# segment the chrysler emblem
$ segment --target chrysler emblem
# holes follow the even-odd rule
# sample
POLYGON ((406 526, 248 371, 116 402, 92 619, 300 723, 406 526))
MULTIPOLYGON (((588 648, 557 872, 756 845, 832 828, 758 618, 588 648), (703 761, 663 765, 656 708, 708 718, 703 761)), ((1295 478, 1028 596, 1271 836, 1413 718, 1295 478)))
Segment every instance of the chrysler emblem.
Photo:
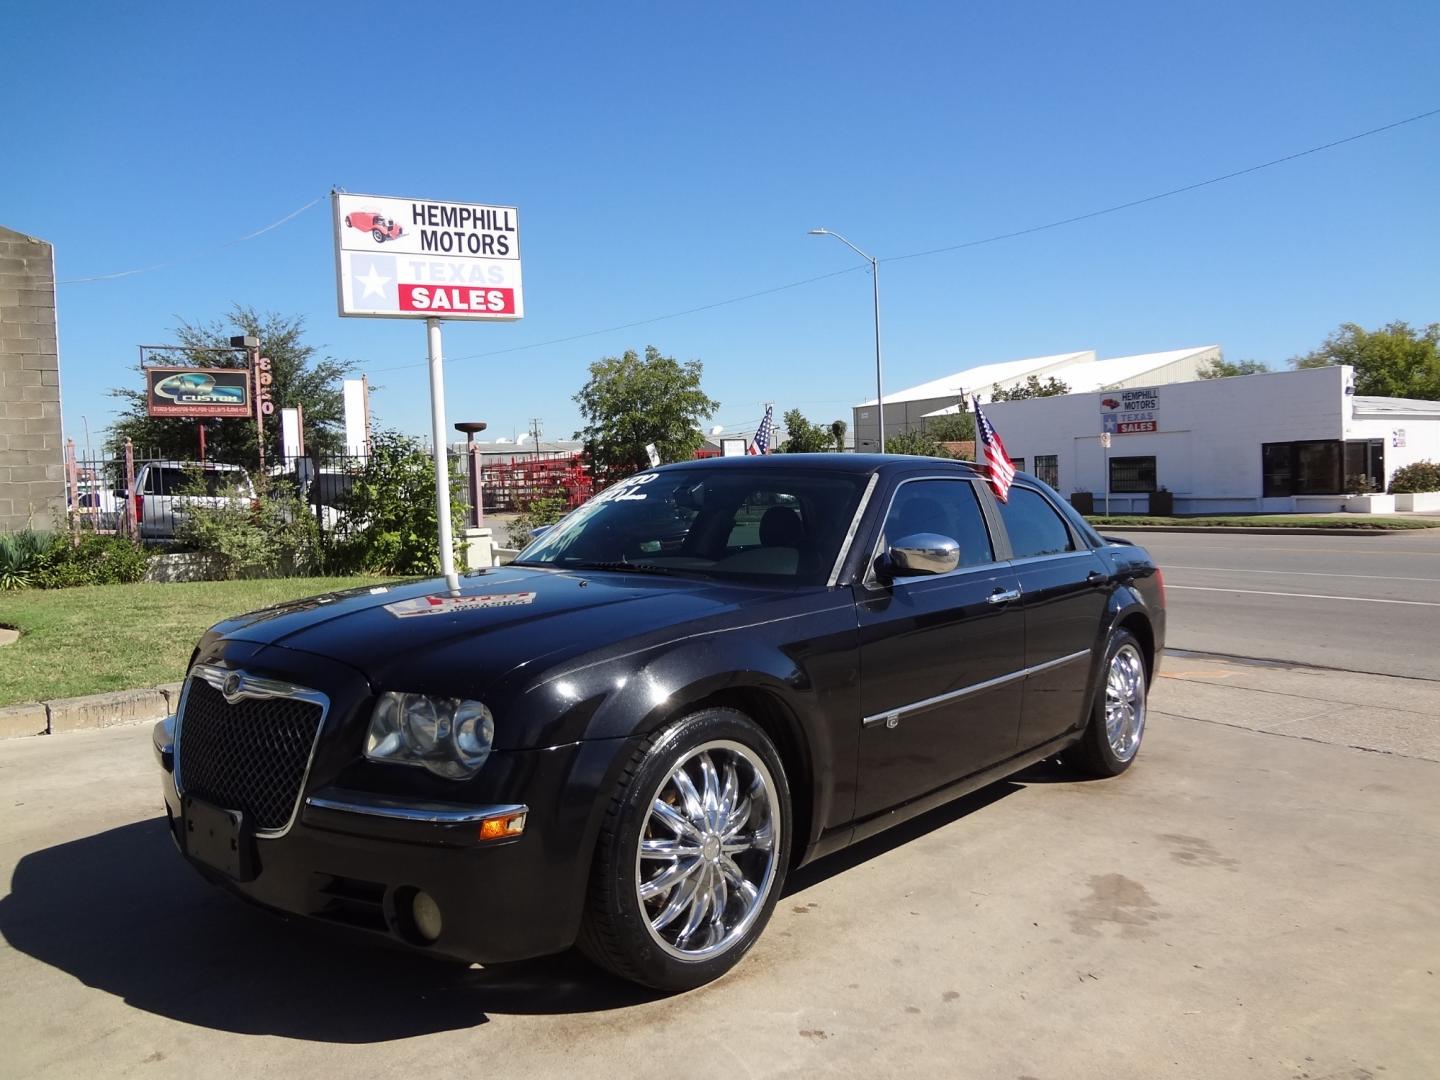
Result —
POLYGON ((239 674, 232 673, 226 677, 222 689, 223 695, 228 699, 232 699, 238 696, 241 690, 242 680, 239 674))

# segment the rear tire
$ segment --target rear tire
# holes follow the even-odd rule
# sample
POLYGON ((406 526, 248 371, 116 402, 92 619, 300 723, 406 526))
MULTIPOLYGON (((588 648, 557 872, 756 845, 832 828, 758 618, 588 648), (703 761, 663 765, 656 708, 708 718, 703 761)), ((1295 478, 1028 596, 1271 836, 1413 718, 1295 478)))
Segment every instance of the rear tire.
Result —
POLYGON ((1062 763, 1071 771, 1087 777, 1104 778, 1116 776, 1128 769, 1138 755, 1146 721, 1149 675, 1142 648, 1137 638, 1127 630, 1117 629, 1110 636, 1088 724, 1079 741, 1061 754, 1062 763))
POLYGON ((643 740, 623 769, 602 821, 579 946, 594 962, 623 978, 663 991, 684 991, 715 980, 735 966, 759 938, 783 889, 791 846, 790 794, 781 760, 771 740, 744 714, 729 708, 709 708, 685 716, 643 740))

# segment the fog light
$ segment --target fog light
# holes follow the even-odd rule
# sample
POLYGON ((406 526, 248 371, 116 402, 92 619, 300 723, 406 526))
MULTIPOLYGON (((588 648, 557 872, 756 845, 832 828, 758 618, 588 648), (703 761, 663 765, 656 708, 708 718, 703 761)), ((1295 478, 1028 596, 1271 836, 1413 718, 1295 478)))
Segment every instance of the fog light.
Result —
POLYGON ((425 891, 416 891, 411 903, 411 912, 414 925, 419 934, 429 942, 437 941, 442 931, 442 918, 437 902, 425 891))
POLYGON ((524 809, 485 819, 480 823, 479 840, 487 841, 518 837, 524 832, 528 812, 524 809))

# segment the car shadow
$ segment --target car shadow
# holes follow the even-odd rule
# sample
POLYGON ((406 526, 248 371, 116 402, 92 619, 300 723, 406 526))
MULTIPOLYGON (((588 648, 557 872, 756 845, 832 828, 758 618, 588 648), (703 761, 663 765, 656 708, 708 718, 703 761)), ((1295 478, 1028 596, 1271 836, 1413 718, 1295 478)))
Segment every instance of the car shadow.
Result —
MULTIPOLYGON (((643 1004, 666 996, 612 977, 573 952, 524 962, 483 967, 444 962, 366 941, 307 920, 289 919, 258 910, 203 882, 175 853, 163 817, 130 824, 24 855, 14 869, 8 895, 0 899, 0 937, 16 950, 143 1010, 196 1026, 243 1034, 262 1034, 316 1042, 376 1043, 486 1024, 491 1014, 535 1015, 598 1012, 643 1004)), ((793 895, 977 811, 1023 788, 1004 780, 798 870, 789 879, 785 895, 793 895)))
POLYGON ((370 943, 308 921, 286 919, 258 910, 203 882, 176 854, 163 818, 131 824, 23 856, 14 869, 9 896, 0 899, 0 936, 13 948, 143 1010, 204 1028, 326 1042, 373 1043, 484 1024, 490 1013, 545 1014, 603 1011, 655 1000, 659 994, 609 976, 573 953, 523 963, 468 967, 370 943))

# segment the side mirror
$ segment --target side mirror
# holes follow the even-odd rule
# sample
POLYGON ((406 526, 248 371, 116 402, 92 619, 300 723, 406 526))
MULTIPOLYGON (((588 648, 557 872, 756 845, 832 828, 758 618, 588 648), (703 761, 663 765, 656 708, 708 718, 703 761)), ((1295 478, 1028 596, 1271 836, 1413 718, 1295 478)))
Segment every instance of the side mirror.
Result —
POLYGON ((883 565, 876 568, 885 576, 896 577, 940 574, 952 571, 958 567, 960 559, 959 544, 953 539, 934 533, 920 533, 905 536, 890 544, 882 559, 883 565))

